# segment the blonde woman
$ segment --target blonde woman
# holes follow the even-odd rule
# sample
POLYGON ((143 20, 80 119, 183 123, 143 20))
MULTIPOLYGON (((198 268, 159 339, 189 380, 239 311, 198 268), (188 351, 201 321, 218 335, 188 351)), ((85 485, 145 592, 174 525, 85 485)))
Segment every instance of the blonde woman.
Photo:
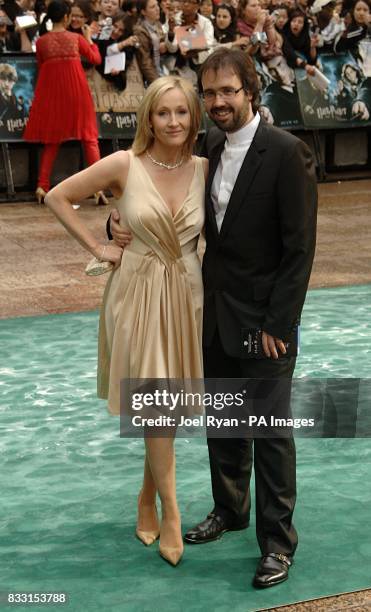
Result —
MULTIPOLYGON (((152 83, 146 92, 139 110, 137 133, 131 150, 117 152, 58 185, 47 195, 46 202, 69 232, 90 252, 102 260, 116 264, 107 284, 101 315, 100 332, 98 394, 108 400, 108 408, 114 414, 120 413, 120 380, 127 378, 167 378, 196 379, 202 377, 201 336, 203 293, 200 263, 196 252, 198 239, 204 223, 204 196, 207 161, 191 155, 200 122, 200 107, 198 98, 191 85, 177 77, 161 77, 152 83), (105 246, 96 239, 73 210, 71 204, 85 198, 91 191, 110 189, 116 198, 122 224, 131 230, 132 240, 124 250, 112 243, 105 246)), ((145 437, 146 452, 143 483, 138 500, 138 520, 136 534, 147 546, 160 537, 160 554, 173 565, 178 564, 183 552, 180 517, 176 499, 174 441, 170 433, 168 437, 145 437), (162 514, 160 523, 157 513, 156 493, 160 496, 162 514)))

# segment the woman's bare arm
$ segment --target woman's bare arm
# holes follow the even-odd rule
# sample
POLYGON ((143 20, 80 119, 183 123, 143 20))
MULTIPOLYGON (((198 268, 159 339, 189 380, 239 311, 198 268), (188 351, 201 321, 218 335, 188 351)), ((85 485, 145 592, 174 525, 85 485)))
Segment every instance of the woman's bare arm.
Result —
POLYGON ((103 253, 103 245, 85 225, 79 216, 72 207, 73 203, 83 200, 99 190, 110 189, 115 197, 119 197, 123 192, 127 177, 129 166, 129 154, 124 151, 120 151, 104 158, 88 168, 63 181, 49 192, 45 198, 45 203, 52 211, 67 230, 81 245, 96 257, 105 261, 119 262, 122 254, 122 248, 112 244, 106 246, 103 253))

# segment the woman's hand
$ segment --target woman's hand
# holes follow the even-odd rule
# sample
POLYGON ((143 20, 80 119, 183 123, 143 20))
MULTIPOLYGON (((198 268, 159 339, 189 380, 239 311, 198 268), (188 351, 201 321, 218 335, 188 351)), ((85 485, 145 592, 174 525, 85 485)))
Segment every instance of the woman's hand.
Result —
POLYGON ((232 46, 245 47, 247 47, 249 44, 249 38, 245 36, 241 36, 241 37, 234 41, 233 40, 232 46))
POLYGON ((139 43, 138 38, 138 37, 134 35, 132 35, 123 41, 125 44, 125 46, 134 46, 139 43))
POLYGON ((93 41, 91 37, 91 29, 89 25, 88 24, 84 24, 81 29, 84 37, 87 41, 89 44, 93 44, 93 41))
POLYGON ((105 261, 110 262, 117 265, 121 262, 122 255, 124 250, 111 241, 106 245, 98 244, 93 253, 96 258, 100 261, 105 261))
POLYGON ((306 73, 311 76, 314 76, 315 74, 315 67, 312 65, 307 64, 305 67, 306 73))
POLYGON ((90 24, 91 36, 95 36, 96 38, 100 35, 101 29, 101 27, 97 21, 94 21, 90 24))

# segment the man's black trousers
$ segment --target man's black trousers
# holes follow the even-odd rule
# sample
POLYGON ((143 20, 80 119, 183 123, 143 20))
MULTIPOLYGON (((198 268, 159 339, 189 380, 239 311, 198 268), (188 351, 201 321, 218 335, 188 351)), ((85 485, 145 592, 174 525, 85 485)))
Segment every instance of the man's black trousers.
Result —
MULTIPOLYGON (((292 437, 261 438, 216 438, 208 437, 208 445, 215 512, 222 516, 230 527, 246 526, 249 522, 250 512, 250 481, 253 464, 255 473, 256 513, 256 529, 258 541, 262 554, 272 552, 294 555, 297 544, 297 533, 292 523, 292 519, 296 498, 296 461, 295 444, 292 437)), ((205 378, 217 378, 292 379, 296 358, 264 359, 237 359, 226 354, 217 332, 210 347, 204 347, 204 360, 205 378)))

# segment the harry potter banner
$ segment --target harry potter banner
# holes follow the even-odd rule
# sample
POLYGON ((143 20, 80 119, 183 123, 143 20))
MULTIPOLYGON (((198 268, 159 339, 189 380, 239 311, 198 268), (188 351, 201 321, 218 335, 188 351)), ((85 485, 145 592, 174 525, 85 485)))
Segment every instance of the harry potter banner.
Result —
POLYGON ((320 65, 321 71, 327 79, 327 86, 322 89, 315 86, 307 76, 304 70, 296 70, 296 78, 301 110, 305 127, 315 129, 349 127, 354 126, 367 125, 371 124, 371 74, 365 74, 366 67, 360 60, 356 60, 349 52, 337 56, 329 55, 320 55, 320 65))
POLYGON ((19 54, 15 55, 7 54, 0 54, 0 141, 4 141, 8 142, 21 140, 32 100, 35 87, 37 66, 36 61, 33 55, 25 54, 19 54))
MULTIPOLYGON (((261 100, 260 113, 270 123, 289 130, 308 129, 336 129, 355 126, 371 126, 371 41, 365 40, 359 46, 359 52, 356 57, 349 53, 319 56, 317 75, 310 78, 304 70, 292 70, 287 64, 283 56, 278 56, 265 62, 255 61, 261 85, 261 100)), ((127 69, 127 88, 123 91, 119 91, 93 68, 87 69, 87 77, 95 104, 100 138, 132 139, 136 130, 136 112, 144 92, 143 81, 135 59, 127 69)), ((7 54, 0 57, 0 140, 9 142, 22 139, 23 130, 28 116, 36 81, 36 60, 33 55, 21 54, 7 54)), ((203 128, 209 123, 204 121, 203 128)))

